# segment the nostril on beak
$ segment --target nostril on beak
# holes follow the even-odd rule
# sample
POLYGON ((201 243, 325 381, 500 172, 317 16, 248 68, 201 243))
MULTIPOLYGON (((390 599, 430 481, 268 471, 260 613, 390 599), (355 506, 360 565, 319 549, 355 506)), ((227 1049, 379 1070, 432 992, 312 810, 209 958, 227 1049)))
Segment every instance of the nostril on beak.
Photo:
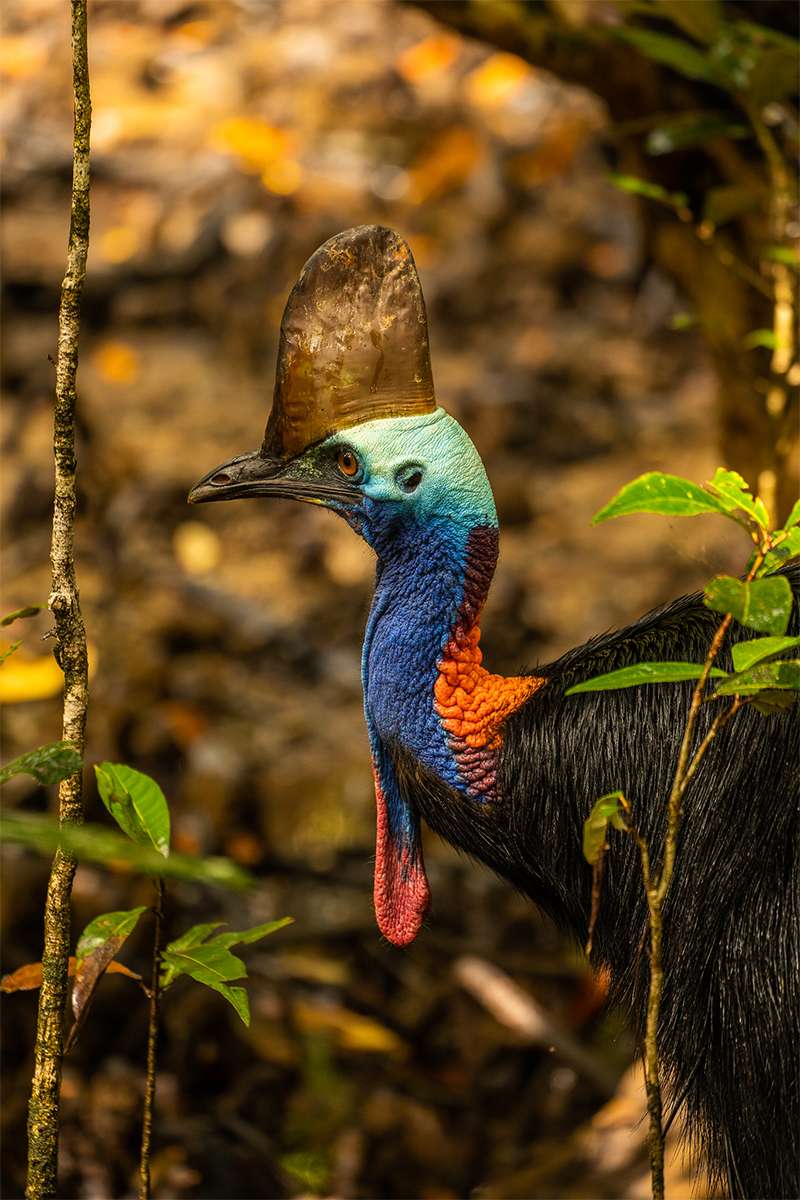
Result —
POLYGON ((224 485, 231 482, 231 476, 227 473, 223 471, 214 475, 210 481, 212 485, 224 485))

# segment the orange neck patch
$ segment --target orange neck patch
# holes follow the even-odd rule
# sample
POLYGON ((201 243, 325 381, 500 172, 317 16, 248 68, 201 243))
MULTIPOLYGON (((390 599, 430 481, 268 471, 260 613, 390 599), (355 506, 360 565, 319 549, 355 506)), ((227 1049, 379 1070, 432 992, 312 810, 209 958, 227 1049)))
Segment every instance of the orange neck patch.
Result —
POLYGON ((467 632, 457 628, 437 666, 438 674, 434 687, 434 705, 459 766, 459 770, 470 790, 487 798, 493 793, 496 780, 496 753, 502 743, 502 725, 506 718, 523 704, 546 681, 536 676, 506 677, 490 673, 482 665, 482 652, 479 645, 480 631, 477 621, 467 632))

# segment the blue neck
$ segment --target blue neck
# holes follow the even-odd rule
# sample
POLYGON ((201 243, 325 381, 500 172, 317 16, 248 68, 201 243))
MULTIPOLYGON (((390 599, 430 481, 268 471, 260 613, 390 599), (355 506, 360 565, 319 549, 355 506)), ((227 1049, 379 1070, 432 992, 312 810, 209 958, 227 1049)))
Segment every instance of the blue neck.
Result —
POLYGON ((362 660, 362 675, 366 719, 373 742, 376 737, 385 744, 395 740, 402 742, 418 759, 453 786, 459 786, 456 763, 434 706, 434 689, 438 663, 457 620, 464 597, 469 530, 450 522, 427 521, 423 524, 409 523, 375 546, 379 556, 375 594, 366 629, 362 660))

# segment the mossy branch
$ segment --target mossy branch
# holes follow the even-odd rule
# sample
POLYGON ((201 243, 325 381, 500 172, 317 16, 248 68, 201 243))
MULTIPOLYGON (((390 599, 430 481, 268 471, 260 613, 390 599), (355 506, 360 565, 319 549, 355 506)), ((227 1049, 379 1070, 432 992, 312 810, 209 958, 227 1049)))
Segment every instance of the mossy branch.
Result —
MULTIPOLYGON (((71 0, 74 119, 71 214, 66 267, 60 298, 53 437, 55 480, 51 550, 52 588, 49 603, 55 622, 57 641, 55 655, 64 675, 63 736, 83 754, 88 696, 87 646, 74 565, 74 528, 76 504, 75 413, 81 300, 89 241, 90 197, 89 193, 91 104, 88 65, 86 0, 71 0)), ((59 849, 54 857, 47 893, 44 918, 43 978, 39 999, 34 1071, 28 1116, 28 1174, 26 1195, 31 1200, 57 1195, 59 1110, 70 933, 70 902, 76 859, 59 849)), ((83 818, 82 774, 78 772, 60 784, 58 796, 59 819, 62 824, 80 823, 83 818)))

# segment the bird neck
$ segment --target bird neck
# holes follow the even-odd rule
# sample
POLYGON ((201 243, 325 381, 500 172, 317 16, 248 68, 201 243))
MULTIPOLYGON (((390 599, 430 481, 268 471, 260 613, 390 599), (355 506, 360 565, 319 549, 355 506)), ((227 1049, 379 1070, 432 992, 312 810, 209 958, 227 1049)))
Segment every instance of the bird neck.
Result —
POLYGON ((376 547, 379 559, 375 595, 367 628, 363 660, 365 708, 370 731, 385 743, 399 742, 450 785, 486 800, 494 795, 497 752, 501 744, 501 726, 506 717, 524 702, 540 682, 530 677, 504 677, 490 673, 482 665, 479 621, 497 563, 499 533, 495 525, 481 524, 465 528, 444 521, 406 527, 376 547))

